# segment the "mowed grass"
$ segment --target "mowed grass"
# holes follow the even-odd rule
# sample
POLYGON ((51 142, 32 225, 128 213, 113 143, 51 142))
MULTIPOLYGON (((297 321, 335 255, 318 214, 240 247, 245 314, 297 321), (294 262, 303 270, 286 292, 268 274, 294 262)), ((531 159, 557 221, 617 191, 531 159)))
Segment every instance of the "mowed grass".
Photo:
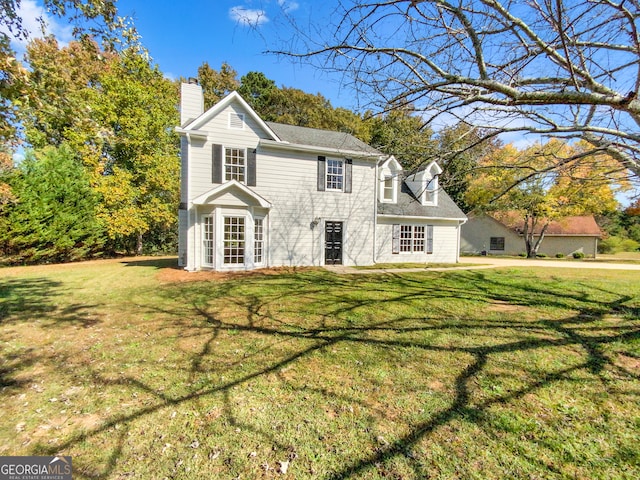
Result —
POLYGON ((227 277, 179 274, 173 258, 0 269, 0 455, 72 455, 75 479, 245 478, 488 479, 640 479, 640 277, 637 272, 534 268, 339 276, 320 269, 287 270, 227 277))

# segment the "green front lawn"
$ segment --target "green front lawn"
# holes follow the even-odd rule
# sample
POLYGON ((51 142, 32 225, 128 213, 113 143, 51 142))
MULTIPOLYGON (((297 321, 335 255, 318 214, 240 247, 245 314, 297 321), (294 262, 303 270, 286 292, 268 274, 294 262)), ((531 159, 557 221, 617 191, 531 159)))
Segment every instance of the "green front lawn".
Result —
POLYGON ((246 275, 183 274, 173 268, 174 258, 1 269, 0 283, 0 455, 72 454, 75 479, 327 478, 640 479, 640 276, 635 272, 538 268, 404 273, 339 276, 320 269, 285 270, 246 275))

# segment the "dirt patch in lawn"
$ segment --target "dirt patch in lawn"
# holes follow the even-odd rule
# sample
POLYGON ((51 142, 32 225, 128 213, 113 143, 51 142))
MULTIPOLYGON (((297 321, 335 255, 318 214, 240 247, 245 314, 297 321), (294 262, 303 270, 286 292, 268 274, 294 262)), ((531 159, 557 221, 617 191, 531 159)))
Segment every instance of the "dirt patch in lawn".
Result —
POLYGON ((312 270, 312 267, 279 267, 259 269, 250 271, 230 272, 204 271, 190 272, 178 267, 174 268, 165 268, 160 270, 157 275, 158 280, 162 283, 176 283, 206 281, 224 281, 237 278, 260 277, 274 275, 279 275, 293 273, 297 273, 312 270))
POLYGON ((493 312, 506 313, 519 312, 525 310, 525 307, 518 305, 514 305, 507 302, 496 301, 487 307, 487 310, 493 312))

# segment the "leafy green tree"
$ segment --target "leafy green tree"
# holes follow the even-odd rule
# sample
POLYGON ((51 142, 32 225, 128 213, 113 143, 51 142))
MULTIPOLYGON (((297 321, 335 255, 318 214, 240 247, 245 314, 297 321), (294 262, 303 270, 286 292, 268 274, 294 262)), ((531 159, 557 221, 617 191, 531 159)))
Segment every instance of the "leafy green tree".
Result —
POLYGON ((228 63, 223 62, 219 71, 211 68, 208 62, 204 62, 198 69, 197 79, 203 90, 204 100, 204 108, 207 110, 229 93, 237 89, 240 85, 237 79, 237 73, 228 63))
MULTIPOLYGON (((178 140, 173 128, 178 122, 178 84, 165 78, 132 36, 128 47, 118 53, 106 53, 90 42, 73 42, 61 49, 53 38, 33 41, 27 49, 32 70, 29 81, 30 101, 23 115, 27 141, 35 146, 67 144, 77 153, 88 172, 92 187, 99 196, 98 216, 104 224, 108 238, 106 249, 115 251, 141 252, 150 231, 159 232, 175 228, 179 194, 179 173, 178 140)), ((170 237, 153 234, 154 239, 170 237)))
POLYGON ((240 84, 238 92, 251 106, 258 113, 265 111, 267 106, 271 100, 271 93, 278 88, 274 81, 268 78, 261 72, 252 71, 241 77, 240 84))
MULTIPOLYGON (((0 0, 0 144, 15 144, 19 140, 16 136, 17 115, 27 94, 26 83, 27 70, 17 58, 11 46, 11 39, 27 40, 30 34, 25 28, 19 10, 21 0, 0 0)), ((117 17, 116 0, 44 0, 44 6, 48 14, 60 18, 64 18, 68 24, 73 26, 73 33, 76 38, 88 39, 90 37, 103 39, 107 44, 112 45, 117 42, 120 34, 126 30, 125 20, 117 17)))
POLYGON ((115 61, 115 55, 102 52, 94 42, 70 42, 68 46, 61 48, 53 35, 42 39, 36 39, 28 44, 26 58, 30 68, 28 79, 27 101, 20 112, 27 142, 35 148, 66 143, 84 155, 101 150, 104 128, 96 122, 91 103, 95 96, 91 92, 100 89, 100 77, 109 69, 109 63, 115 61))
POLYGON ((0 242, 5 252, 12 256, 14 260, 26 263, 71 261, 85 258, 99 253, 103 244, 104 232, 96 214, 98 202, 82 164, 76 159, 68 145, 49 147, 35 152, 29 151, 24 159, 10 177, 9 181, 16 199, 0 211, 4 224, 0 236, 0 242))
POLYGON ((396 157, 405 170, 412 171, 423 165, 431 162, 427 161, 435 156, 435 143, 432 139, 433 131, 424 125, 423 121, 418 117, 412 114, 411 106, 403 108, 388 108, 388 114, 371 117, 372 128, 371 145, 385 153, 396 157))
POLYGON ((108 235, 114 248, 123 248, 130 252, 142 253, 145 237, 152 230, 170 230, 176 228, 179 197, 179 183, 180 171, 178 139, 172 127, 178 124, 179 118, 177 107, 178 84, 167 79, 142 51, 132 48, 122 51, 110 64, 107 71, 100 76, 100 89, 92 89, 93 98, 91 104, 95 120, 105 131, 103 149, 99 157, 84 161, 90 169, 92 181, 101 198, 98 215, 105 223, 108 235))
POLYGON ((478 159, 488 156, 503 145, 498 139, 490 137, 486 131, 482 131, 465 122, 461 122, 445 128, 437 134, 436 158, 443 171, 440 177, 440 184, 447 192, 461 209, 467 213, 471 208, 466 201, 466 193, 478 165, 478 159))

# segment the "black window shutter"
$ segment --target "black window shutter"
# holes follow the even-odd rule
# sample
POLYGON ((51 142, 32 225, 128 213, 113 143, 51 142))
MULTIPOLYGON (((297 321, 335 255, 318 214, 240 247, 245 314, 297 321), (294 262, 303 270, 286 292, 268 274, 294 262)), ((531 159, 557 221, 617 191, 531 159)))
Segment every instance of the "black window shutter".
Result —
POLYGON ((352 193, 352 159, 345 159, 344 166, 344 193, 352 193))
POLYGON ((223 183, 223 162, 222 145, 214 144, 212 148, 212 183, 223 183))
POLYGON ((399 254, 400 252, 400 225, 398 224, 393 224, 392 227, 392 253, 395 254, 399 254))
POLYGON ((317 168, 318 172, 317 173, 317 191, 325 191, 326 183, 326 156, 318 156, 317 168))
POLYGON ((256 159, 257 155, 256 153, 256 149, 249 149, 247 153, 247 186, 256 186, 256 159))

